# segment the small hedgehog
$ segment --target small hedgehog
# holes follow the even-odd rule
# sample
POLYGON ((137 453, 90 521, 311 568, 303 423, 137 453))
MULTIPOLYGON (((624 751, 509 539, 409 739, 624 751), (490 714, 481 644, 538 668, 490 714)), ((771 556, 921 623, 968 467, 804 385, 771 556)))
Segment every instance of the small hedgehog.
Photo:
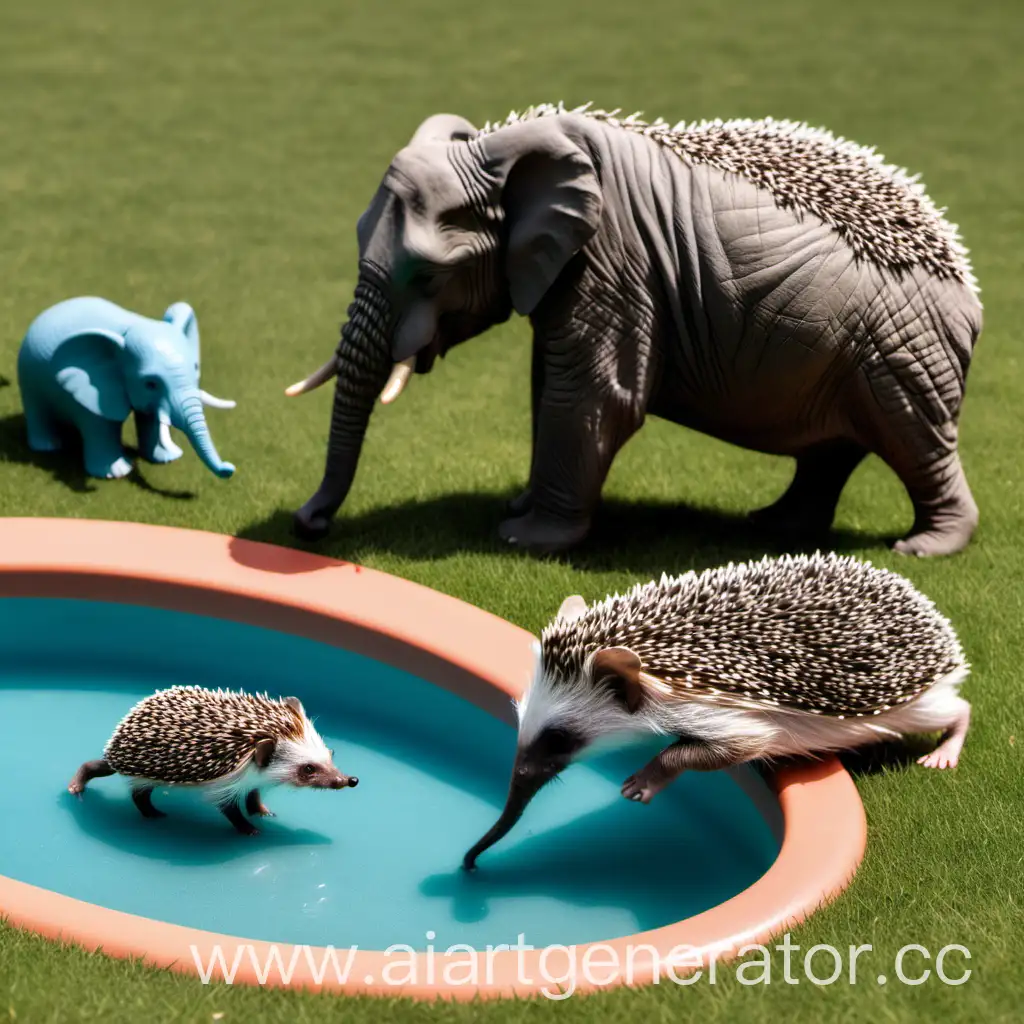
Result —
POLYGON ((956 766, 969 725, 970 706, 957 692, 970 671, 956 634, 931 601, 902 576, 847 556, 817 554, 765 559, 647 583, 588 607, 581 596, 567 597, 537 646, 537 664, 532 682, 518 704, 518 746, 506 805, 496 825, 465 855, 464 868, 472 870, 479 855, 511 830, 536 792, 597 741, 647 732, 676 738, 621 788, 625 798, 646 803, 685 770, 713 771, 752 760, 846 750, 906 734, 943 732, 942 744, 918 762, 938 769, 956 766))
POLYGON ((157 692, 138 702, 120 722, 106 746, 103 758, 83 763, 67 788, 70 793, 80 795, 90 780, 117 774, 130 778, 134 803, 145 818, 165 817, 152 803, 152 792, 155 786, 186 786, 200 788, 241 834, 254 835, 260 831, 242 814, 274 816, 262 803, 259 790, 283 784, 328 790, 357 786, 358 778, 342 774, 333 764, 333 755, 309 719, 298 697, 273 700, 268 697, 192 686, 177 686, 157 692))

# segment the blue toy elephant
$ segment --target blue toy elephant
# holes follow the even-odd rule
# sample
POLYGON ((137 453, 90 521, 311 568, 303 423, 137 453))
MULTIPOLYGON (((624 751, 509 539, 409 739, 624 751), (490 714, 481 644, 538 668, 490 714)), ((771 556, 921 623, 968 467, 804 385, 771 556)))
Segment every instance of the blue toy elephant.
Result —
POLYGON ((142 316, 99 297, 80 297, 62 301, 40 314, 30 325, 20 348, 17 368, 30 448, 40 453, 60 449, 59 427, 71 424, 82 437, 86 473, 97 478, 121 478, 132 470, 121 441, 123 422, 134 412, 141 457, 155 464, 180 458, 182 451, 170 438, 169 425, 183 432, 207 467, 219 477, 229 478, 236 468, 219 457, 206 425, 203 407, 230 408, 236 403, 215 398, 199 388, 199 334, 195 312, 186 302, 171 304, 160 321, 142 316))

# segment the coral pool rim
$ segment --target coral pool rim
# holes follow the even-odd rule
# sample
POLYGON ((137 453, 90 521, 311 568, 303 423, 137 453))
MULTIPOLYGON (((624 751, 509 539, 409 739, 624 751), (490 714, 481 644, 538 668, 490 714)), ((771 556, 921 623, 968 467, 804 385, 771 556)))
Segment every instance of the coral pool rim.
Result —
MULTIPOLYGON (((423 586, 375 570, 302 551, 201 531, 124 522, 70 519, 7 518, 0 525, 0 597, 59 597, 142 605, 236 621, 342 647, 420 676, 511 723, 511 698, 518 696, 533 664, 533 635, 494 615, 423 586)), ((575 947, 577 965, 592 947, 595 968, 608 962, 627 963, 632 948, 653 947, 663 967, 682 946, 687 960, 674 969, 681 976, 716 959, 731 959, 748 943, 765 943, 794 926, 845 890, 863 858, 867 821, 855 784, 836 758, 783 768, 766 779, 775 800, 761 813, 781 819, 781 851, 767 872, 746 889, 711 909, 665 927, 575 947)), ((261 980, 255 967, 267 963, 275 945, 284 965, 291 965, 294 947, 203 931, 112 910, 0 876, 0 919, 51 939, 199 977, 193 947, 207 955, 218 944, 228 965, 242 946, 253 955, 240 957, 234 984, 285 985, 284 974, 272 971, 261 980)), ((339 961, 349 966, 347 979, 316 972, 328 950, 316 949, 297 957, 287 987, 423 999, 536 995, 551 984, 543 977, 542 950, 515 951, 477 952, 473 983, 447 982, 428 953, 417 953, 413 982, 389 984, 385 968, 394 960, 381 950, 338 951, 339 961)), ((644 985, 658 980, 651 956, 641 955, 607 984, 580 976, 573 985, 577 992, 623 984, 644 985)))

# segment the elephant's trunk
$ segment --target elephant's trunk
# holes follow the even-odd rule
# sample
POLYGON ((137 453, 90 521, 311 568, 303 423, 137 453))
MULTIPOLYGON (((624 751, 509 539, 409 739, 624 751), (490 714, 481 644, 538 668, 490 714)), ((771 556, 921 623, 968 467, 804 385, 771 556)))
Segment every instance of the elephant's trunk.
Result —
POLYGON ((513 772, 505 806, 498 820, 492 827, 466 854, 463 860, 463 868, 469 872, 475 869, 476 861, 481 854, 502 839, 519 821, 529 803, 541 788, 557 774, 557 770, 548 770, 532 768, 524 764, 518 757, 513 772))
POLYGON ((189 389, 173 402, 171 408, 171 419, 174 426, 185 434, 196 452, 207 467, 220 478, 227 478, 232 476, 235 470, 235 466, 221 459, 211 439, 203 411, 203 402, 197 389, 189 389))
MULTIPOLYGON (((309 540, 320 539, 328 532, 331 520, 346 497, 353 481, 371 411, 375 400, 385 386, 392 370, 389 337, 389 307, 382 288, 364 272, 360 278, 335 357, 333 373, 337 375, 324 477, 317 491, 294 516, 294 529, 299 537, 309 540)), ((329 363, 323 369, 329 378, 329 363)))

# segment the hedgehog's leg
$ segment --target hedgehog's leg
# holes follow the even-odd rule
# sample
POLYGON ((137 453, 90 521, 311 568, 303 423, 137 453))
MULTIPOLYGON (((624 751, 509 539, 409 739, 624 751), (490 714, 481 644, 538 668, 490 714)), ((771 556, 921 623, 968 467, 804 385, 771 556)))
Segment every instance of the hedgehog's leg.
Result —
POLYGON ((103 758, 84 763, 78 770, 68 786, 68 792, 77 795, 82 793, 89 781, 95 778, 103 778, 117 773, 103 758))
POLYGON ((854 441, 839 440, 820 445, 800 454, 797 458, 795 474, 787 490, 777 501, 766 507, 751 512, 749 518, 759 527, 797 538, 827 533, 832 524, 841 494, 851 475, 867 454, 867 449, 854 441))
POLYGON ((259 830, 244 816, 236 800, 230 799, 219 805, 219 809, 238 832, 244 835, 251 836, 259 834, 259 830))
POLYGON ((262 803, 258 789, 253 789, 247 794, 246 798, 245 807, 246 813, 252 816, 275 817, 274 813, 272 812, 262 803))
POLYGON ((138 809, 143 817, 152 819, 166 817, 166 814, 153 806, 152 801, 153 786, 136 786, 132 788, 132 799, 138 809))
POLYGON ((647 803, 686 770, 714 771, 726 768, 750 759, 753 755, 744 749, 720 743, 711 743, 687 736, 678 740, 655 756, 641 771, 629 777, 624 783, 621 790, 623 796, 630 800, 647 803))
POLYGON ((956 767, 970 724, 970 704, 965 700, 958 698, 958 707, 955 717, 947 730, 941 743, 933 752, 918 759, 918 763, 928 767, 942 769, 956 767))

